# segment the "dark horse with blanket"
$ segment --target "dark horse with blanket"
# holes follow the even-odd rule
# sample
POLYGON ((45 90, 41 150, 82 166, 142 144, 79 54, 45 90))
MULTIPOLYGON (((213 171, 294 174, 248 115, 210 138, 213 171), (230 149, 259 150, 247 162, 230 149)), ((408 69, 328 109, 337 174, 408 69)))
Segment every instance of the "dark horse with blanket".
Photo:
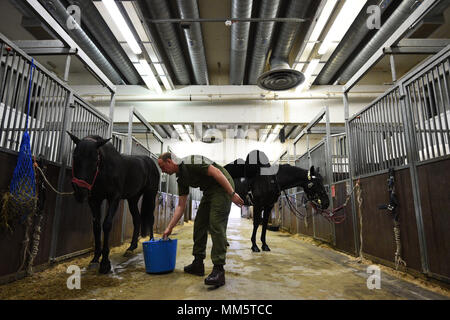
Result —
POLYGON ((83 202, 87 197, 93 216, 93 228, 95 243, 95 251, 90 266, 97 266, 101 255, 99 273, 108 273, 111 269, 109 257, 109 235, 111 230, 113 218, 121 199, 127 199, 130 211, 132 215, 134 228, 131 243, 125 254, 131 253, 136 249, 140 231, 142 237, 146 237, 149 233, 153 239, 153 229, 155 200, 159 185, 160 173, 154 161, 146 156, 130 156, 120 154, 109 141, 98 136, 90 136, 80 139, 68 132, 76 146, 73 152, 72 184, 76 201, 83 202), (103 248, 101 248, 101 204, 105 198, 108 202, 108 209, 103 224, 103 248), (143 197, 141 212, 139 214, 138 201, 142 195, 143 197))
POLYGON ((253 216, 252 251, 256 253, 260 251, 256 243, 256 234, 258 227, 262 222, 262 229, 261 238, 263 251, 271 251, 266 242, 266 234, 267 226, 270 214, 281 193, 281 191, 296 187, 302 187, 308 200, 314 203, 315 206, 323 210, 329 207, 329 199, 323 183, 322 176, 317 172, 313 166, 308 170, 286 164, 282 165, 270 165, 268 158, 262 151, 254 150, 248 154, 246 160, 238 159, 224 167, 229 172, 233 179, 235 184, 235 190, 244 201, 246 206, 253 206, 253 216))

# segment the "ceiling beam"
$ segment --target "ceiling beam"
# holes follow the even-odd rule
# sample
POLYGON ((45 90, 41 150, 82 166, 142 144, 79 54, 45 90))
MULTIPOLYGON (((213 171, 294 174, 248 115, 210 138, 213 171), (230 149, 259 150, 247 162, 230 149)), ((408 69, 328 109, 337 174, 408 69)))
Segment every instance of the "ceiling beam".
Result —
POLYGON ((413 27, 423 19, 425 15, 431 11, 441 0, 424 0, 419 6, 394 32, 388 39, 356 73, 352 77, 343 87, 343 92, 349 92, 356 84, 384 55, 384 48, 389 47, 395 46, 413 27))
MULTIPOLYGON (((106 86, 112 94, 116 91, 116 87, 102 71, 76 43, 62 27, 58 23, 37 0, 25 0, 28 4, 35 12, 50 28, 68 47, 77 51, 77 55, 80 59, 100 82, 106 86)), ((109 96, 109 101, 111 98, 109 96)))

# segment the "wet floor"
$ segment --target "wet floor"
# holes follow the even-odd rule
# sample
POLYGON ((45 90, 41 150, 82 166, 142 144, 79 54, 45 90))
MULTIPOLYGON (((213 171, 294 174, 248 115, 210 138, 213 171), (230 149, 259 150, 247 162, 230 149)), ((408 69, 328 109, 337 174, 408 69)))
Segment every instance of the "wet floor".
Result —
MULTIPOLYGON (((145 273, 145 268, 141 244, 132 257, 121 256, 129 244, 111 250, 111 259, 114 270, 110 275, 100 275, 94 270, 85 270, 92 256, 89 255, 61 263, 45 271, 7 285, 0 286, 0 299, 203 299, 372 299, 449 299, 448 291, 431 290, 381 271, 380 289, 369 289, 367 285, 368 276, 367 264, 359 263, 353 258, 330 249, 316 246, 288 233, 268 231, 267 239, 271 252, 251 253, 249 240, 252 229, 252 223, 249 219, 229 219, 228 232, 228 240, 230 244, 227 255, 226 274, 226 285, 215 290, 210 290, 203 282, 204 278, 183 273, 183 267, 192 261, 192 222, 175 228, 172 238, 178 238, 177 262, 174 272, 168 274, 154 275, 145 273), (78 265, 81 270, 80 289, 68 290, 66 283, 69 276, 66 272, 69 265, 78 265)), ((211 242, 209 237, 205 265, 207 274, 212 270, 212 264, 209 258, 211 242)))

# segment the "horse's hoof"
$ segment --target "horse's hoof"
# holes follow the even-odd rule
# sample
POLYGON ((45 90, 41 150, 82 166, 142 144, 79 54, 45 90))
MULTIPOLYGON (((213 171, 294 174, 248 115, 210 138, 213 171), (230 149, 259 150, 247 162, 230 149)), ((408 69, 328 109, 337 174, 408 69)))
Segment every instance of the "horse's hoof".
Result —
POLYGON ((255 245, 251 247, 251 250, 254 252, 260 252, 260 248, 259 250, 258 246, 255 245))
POLYGON ((265 244, 262 246, 262 250, 265 251, 271 251, 268 245, 265 244))
POLYGON ((92 262, 88 265, 87 270, 97 270, 99 267, 99 263, 97 262, 92 262))
POLYGON ((110 272, 111 270, 111 265, 109 261, 105 262, 102 261, 100 264, 99 273, 104 274, 106 274, 110 272))

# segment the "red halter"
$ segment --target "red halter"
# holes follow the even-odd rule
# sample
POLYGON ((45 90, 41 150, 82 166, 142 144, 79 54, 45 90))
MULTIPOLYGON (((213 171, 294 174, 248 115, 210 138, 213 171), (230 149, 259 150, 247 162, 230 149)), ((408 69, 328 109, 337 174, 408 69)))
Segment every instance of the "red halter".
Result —
POLYGON ((74 167, 72 164, 72 183, 73 183, 82 188, 87 188, 90 192, 95 183, 97 177, 99 173, 100 154, 98 154, 97 166, 95 175, 91 184, 90 184, 84 180, 78 179, 74 176, 74 171, 73 167, 74 167))

